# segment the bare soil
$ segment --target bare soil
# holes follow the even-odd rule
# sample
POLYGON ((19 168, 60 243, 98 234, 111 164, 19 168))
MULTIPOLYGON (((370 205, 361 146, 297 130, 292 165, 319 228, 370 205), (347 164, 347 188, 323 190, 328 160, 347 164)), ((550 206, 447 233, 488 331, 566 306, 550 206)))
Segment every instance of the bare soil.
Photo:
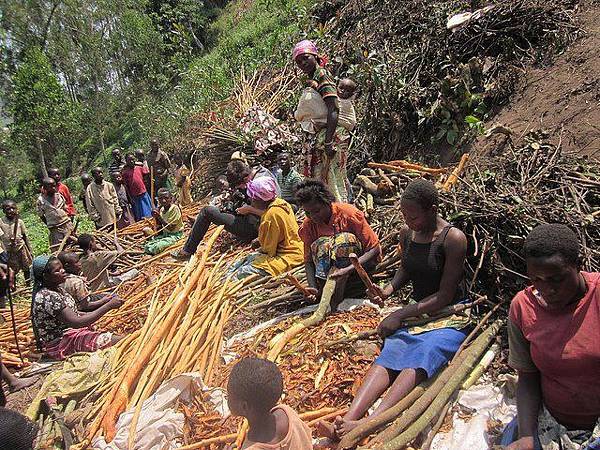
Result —
MULTIPOLYGON (((487 126, 489 127, 495 124, 504 125, 513 131, 512 139, 516 140, 532 129, 543 129, 551 133, 554 139, 561 141, 564 150, 568 152, 576 152, 600 159, 600 21, 600 7, 597 2, 590 1, 582 4, 579 14, 580 24, 585 31, 585 35, 573 44, 548 67, 531 67, 526 70, 520 81, 518 90, 510 104, 502 109, 487 126)), ((488 152, 496 140, 482 139, 474 145, 479 150, 488 152)))

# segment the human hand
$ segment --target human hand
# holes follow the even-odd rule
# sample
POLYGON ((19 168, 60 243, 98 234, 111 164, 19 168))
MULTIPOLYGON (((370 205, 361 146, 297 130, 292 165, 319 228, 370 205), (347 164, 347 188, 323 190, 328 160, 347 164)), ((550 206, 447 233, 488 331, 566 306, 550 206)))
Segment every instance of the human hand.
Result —
POLYGON ((110 309, 117 309, 121 307, 124 303, 124 301, 119 297, 115 296, 110 299, 107 304, 108 304, 110 309))
POLYGON ((306 290, 309 295, 310 296, 306 296, 305 298, 310 301, 315 301, 317 298, 319 294, 319 293, 318 289, 311 287, 307 287, 306 290))
POLYGON ((160 217, 160 214, 158 209, 153 209, 152 211, 152 215, 155 219, 156 218, 160 217))
POLYGON ((343 277, 346 276, 350 275, 353 269, 353 265, 351 265, 344 268, 335 268, 331 269, 328 275, 328 278, 338 279, 343 277))
POLYGON ((256 237, 251 243, 252 250, 253 249, 259 249, 261 245, 259 240, 256 237))
POLYGON ((312 88, 316 90, 317 90, 318 86, 318 84, 315 80, 309 79, 308 78, 305 82, 306 87, 312 88))
POLYGON ((236 209, 236 213, 240 215, 246 215, 251 214, 252 210, 251 206, 247 205, 244 205, 236 209))
POLYGON ((325 143, 324 145, 324 149, 325 153, 330 159, 334 157, 335 155, 335 151, 333 147, 333 143, 325 143))
POLYGON ((383 338, 385 338, 395 333, 402 326, 404 319, 402 312, 402 309, 401 309, 389 315, 380 323, 377 330, 379 335, 383 338))
POLYGON ((367 294, 369 298, 373 303, 383 306, 384 304, 384 300, 389 297, 383 288, 378 285, 374 284, 371 288, 367 290, 367 294))
POLYGON ((521 438, 516 441, 505 447, 503 447, 507 450, 534 450, 535 446, 534 445, 534 440, 532 436, 527 436, 522 438, 521 438))

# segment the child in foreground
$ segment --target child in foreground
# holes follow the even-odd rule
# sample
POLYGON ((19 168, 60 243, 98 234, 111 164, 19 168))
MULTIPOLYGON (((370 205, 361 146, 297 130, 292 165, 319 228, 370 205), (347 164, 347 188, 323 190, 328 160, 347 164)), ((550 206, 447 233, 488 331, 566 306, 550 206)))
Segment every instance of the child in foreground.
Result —
POLYGON ((153 210, 152 214, 157 224, 157 229, 160 230, 159 234, 149 240, 145 245, 144 249, 146 253, 153 255, 159 254, 168 247, 174 244, 183 237, 183 221, 181 208, 174 201, 173 196, 169 190, 161 187, 158 191, 158 200, 160 204, 160 209, 153 210))
POLYGON ((227 385, 227 392, 228 404, 232 414, 245 417, 248 421, 249 430, 241 449, 262 450, 276 449, 287 450, 304 450, 313 449, 311 432, 307 425, 302 421, 294 410, 287 406, 277 404, 283 392, 283 379, 280 371, 274 363, 264 359, 256 358, 244 358, 233 367, 227 385))

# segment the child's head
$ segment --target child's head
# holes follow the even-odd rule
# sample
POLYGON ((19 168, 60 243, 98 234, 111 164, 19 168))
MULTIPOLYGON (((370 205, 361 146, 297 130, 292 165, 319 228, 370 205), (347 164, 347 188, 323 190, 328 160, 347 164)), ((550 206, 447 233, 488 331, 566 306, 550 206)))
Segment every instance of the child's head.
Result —
POLYGON ((54 179, 57 184, 61 181, 61 176, 60 172, 58 168, 52 168, 48 169, 48 176, 53 179, 54 179))
POLYGON ((92 169, 92 174, 94 181, 98 184, 102 184, 103 180, 104 182, 104 177, 102 168, 100 167, 94 167, 96 168, 92 169))
POLYGON ((55 180, 53 178, 47 177, 42 180, 42 187, 44 191, 45 191, 47 195, 54 195, 57 191, 57 184, 55 180))
POLYGON ((144 150, 140 148, 139 148, 134 151, 135 158, 139 161, 144 161, 145 157, 144 150))
POLYGON ((29 450, 36 448, 35 443, 38 431, 38 425, 23 415, 15 411, 0 407, 0 436, 2 436, 2 448, 14 450, 29 450))
POLYGON ((2 201, 2 208, 5 215, 8 219, 12 219, 17 216, 18 210, 17 205, 15 201, 9 199, 2 201))
POLYGON ((121 150, 120 148, 116 148, 112 150, 112 154, 113 160, 117 161, 118 162, 122 161, 122 157, 121 150))
POLYGON ((227 389, 227 395, 229 408, 232 414, 246 417, 256 415, 267 414, 278 402, 283 392, 283 378, 276 364, 265 359, 255 358, 243 358, 233 367, 228 380, 227 389))
POLYGON ((87 173, 83 173, 80 178, 81 178, 81 180, 83 187, 87 187, 91 182, 92 181, 92 177, 87 173))
POLYGON ((337 88, 339 98, 344 99, 348 99, 352 97, 356 91, 357 87, 356 83, 352 80, 348 78, 344 78, 339 81, 337 88))
POLYGON ((132 153, 128 153, 125 158, 126 162, 125 165, 130 168, 136 167, 135 166, 136 159, 134 154, 132 153))
POLYGON ((70 274, 75 275, 80 275, 82 269, 79 257, 76 253, 64 251, 58 254, 58 258, 61 262, 65 271, 70 274))
POLYGON ((157 192, 157 196, 160 204, 162 207, 167 208, 171 206, 173 202, 173 197, 170 191, 166 188, 160 188, 157 192))
POLYGON ((85 233, 80 235, 79 236, 77 242, 78 246, 84 251, 92 251, 96 250, 96 242, 94 236, 90 234, 85 233))
POLYGON ((113 172, 109 175, 111 175, 112 182, 118 185, 122 184, 123 180, 122 181, 122 176, 120 172, 113 172))
POLYGON ((159 148, 159 140, 156 138, 154 138, 150 140, 149 144, 151 152, 155 153, 158 152, 159 148))

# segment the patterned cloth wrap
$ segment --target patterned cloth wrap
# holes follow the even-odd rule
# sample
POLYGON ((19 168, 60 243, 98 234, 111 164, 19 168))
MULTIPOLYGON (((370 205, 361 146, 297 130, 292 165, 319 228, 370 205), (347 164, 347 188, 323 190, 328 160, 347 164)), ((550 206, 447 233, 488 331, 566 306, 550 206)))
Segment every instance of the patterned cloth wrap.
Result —
POLYGON ((341 268, 348 267, 351 263, 349 257, 350 254, 362 255, 362 246, 359 240, 354 234, 346 232, 342 232, 332 236, 324 236, 314 241, 311 245, 311 251, 315 268, 315 274, 318 279, 326 279, 332 267, 341 268))
POLYGON ((596 450, 600 449, 600 418, 596 423, 595 427, 592 431, 580 430, 568 430, 562 425, 558 423, 545 407, 543 407, 538 417, 538 434, 541 446, 545 450, 596 450))

